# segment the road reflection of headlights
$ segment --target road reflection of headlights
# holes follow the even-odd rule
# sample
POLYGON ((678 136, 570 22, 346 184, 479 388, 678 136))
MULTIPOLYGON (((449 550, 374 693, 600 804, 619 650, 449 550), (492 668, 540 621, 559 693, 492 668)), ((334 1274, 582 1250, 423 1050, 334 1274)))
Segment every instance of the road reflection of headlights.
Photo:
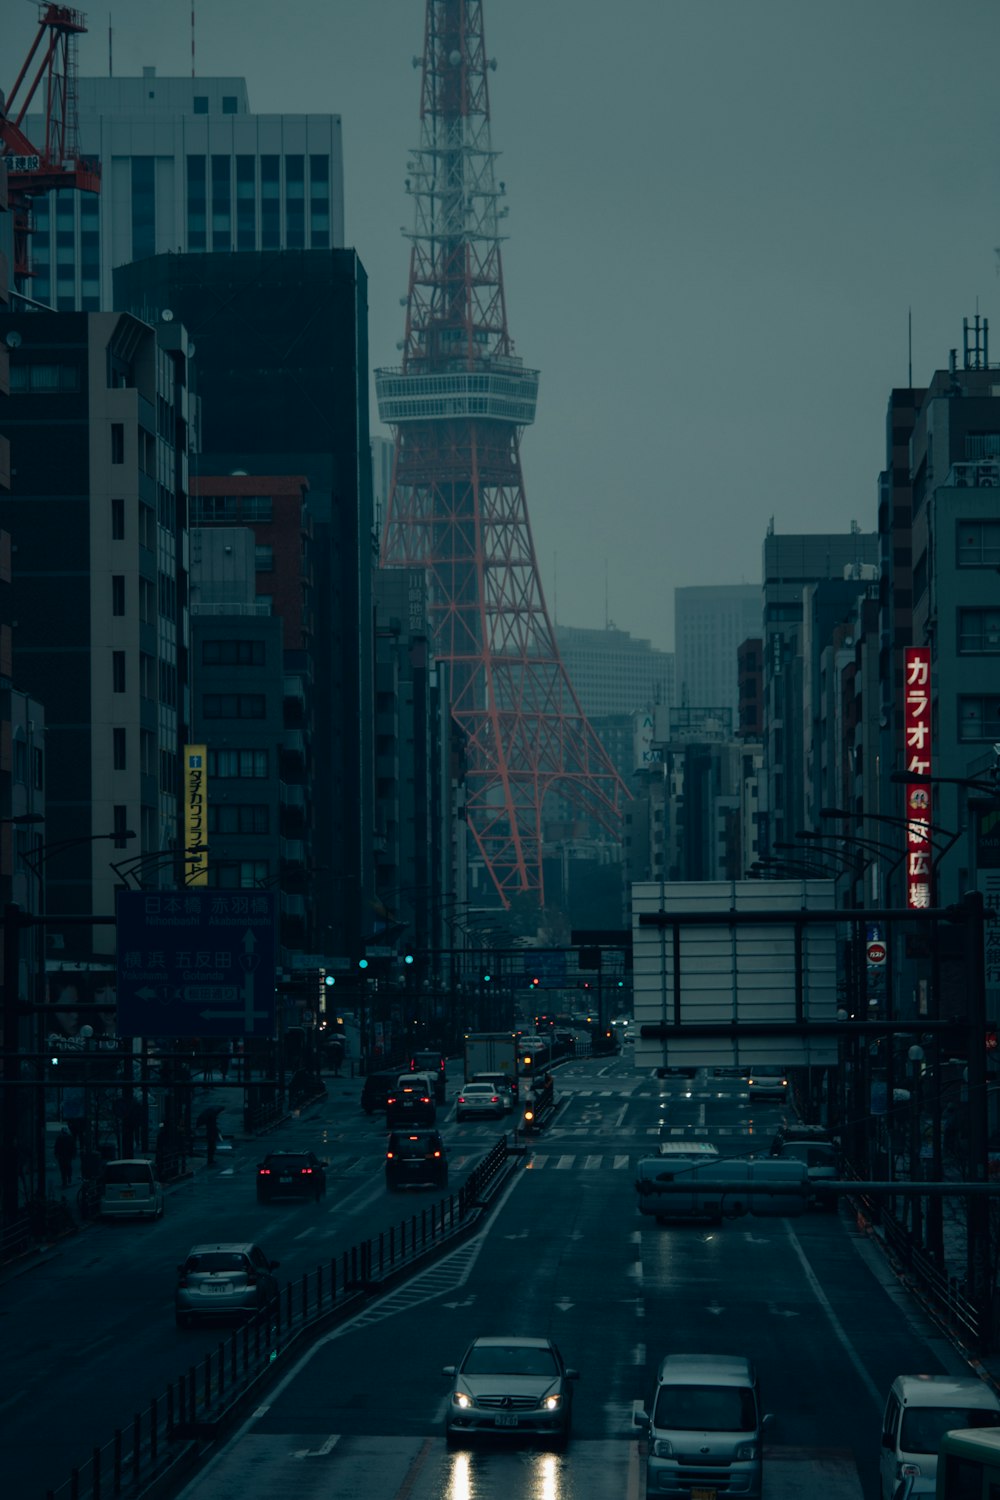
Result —
POLYGON ((468 1452, 457 1452, 452 1457, 452 1466, 450 1478, 450 1485, 446 1493, 446 1500, 471 1500, 472 1491, 470 1465, 468 1452))

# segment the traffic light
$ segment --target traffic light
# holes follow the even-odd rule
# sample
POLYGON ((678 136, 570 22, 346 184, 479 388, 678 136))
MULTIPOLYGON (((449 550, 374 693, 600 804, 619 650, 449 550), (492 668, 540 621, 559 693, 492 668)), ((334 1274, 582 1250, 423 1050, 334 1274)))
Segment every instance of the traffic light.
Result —
POLYGON ((490 983, 492 978, 491 974, 487 972, 483 974, 483 983, 490 983))
POLYGON ((358 967, 363 971, 368 969, 369 965, 369 960, 366 958, 362 958, 358 960, 358 967))
POLYGON ((412 965, 414 962, 414 955, 410 953, 405 953, 403 959, 404 965, 412 965))
POLYGON ((333 987, 336 983, 336 979, 334 975, 330 974, 326 974, 324 977, 324 983, 327 988, 333 987))
POLYGON ((540 985, 540 981, 539 977, 532 977, 531 982, 531 987, 537 987, 540 985))

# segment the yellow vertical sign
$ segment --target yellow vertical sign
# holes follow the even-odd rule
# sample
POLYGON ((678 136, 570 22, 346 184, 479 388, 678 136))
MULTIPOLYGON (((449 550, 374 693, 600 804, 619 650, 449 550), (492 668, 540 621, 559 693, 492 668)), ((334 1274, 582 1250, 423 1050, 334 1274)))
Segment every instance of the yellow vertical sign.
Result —
POLYGON ((184 778, 183 782, 185 847, 184 854, 185 885, 207 885, 208 859, 207 816, 207 754, 205 745, 186 745, 183 752, 184 778))

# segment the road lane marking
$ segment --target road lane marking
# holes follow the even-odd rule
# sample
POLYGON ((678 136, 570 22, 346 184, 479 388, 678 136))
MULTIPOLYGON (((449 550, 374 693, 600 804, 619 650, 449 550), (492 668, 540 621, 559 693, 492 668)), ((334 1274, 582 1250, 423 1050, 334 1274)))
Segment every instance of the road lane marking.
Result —
POLYGON ((793 1248, 797 1255, 810 1288, 827 1317, 831 1327, 861 1379, 877 1410, 881 1412, 883 1405, 883 1396, 876 1386, 846 1333, 816 1276, 794 1231, 786 1220, 785 1227, 793 1248))

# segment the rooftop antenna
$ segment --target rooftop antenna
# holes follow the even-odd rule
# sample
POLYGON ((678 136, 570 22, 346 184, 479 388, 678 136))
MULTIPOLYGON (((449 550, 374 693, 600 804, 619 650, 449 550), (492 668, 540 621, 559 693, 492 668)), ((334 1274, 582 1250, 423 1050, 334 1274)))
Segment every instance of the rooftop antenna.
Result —
POLYGON ((912 389, 913 384, 912 375, 912 306, 908 310, 908 388, 912 389))
POLYGON ((195 0, 192 0, 191 7, 191 74, 193 80, 196 76, 195 61, 195 0))

